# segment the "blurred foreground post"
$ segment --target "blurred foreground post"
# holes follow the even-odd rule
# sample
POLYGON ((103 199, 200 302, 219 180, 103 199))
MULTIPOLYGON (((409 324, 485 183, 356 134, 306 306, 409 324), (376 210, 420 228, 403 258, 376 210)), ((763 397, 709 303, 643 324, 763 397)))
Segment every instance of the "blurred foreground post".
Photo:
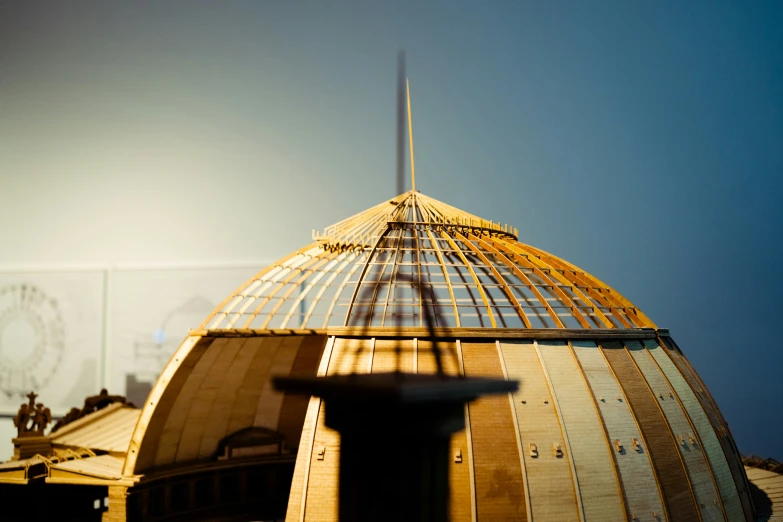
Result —
MULTIPOLYGON (((517 391, 518 382, 495 379, 452 377, 441 375, 384 373, 341 375, 307 378, 280 377, 274 379, 275 387, 280 391, 318 396, 325 402, 325 425, 340 433, 339 513, 341 522, 409 521, 446 522, 449 518, 449 490, 448 469, 453 456, 449 454, 451 435, 465 427, 465 404, 481 396, 517 391)), ((464 465, 472 465, 464 455, 464 465)))

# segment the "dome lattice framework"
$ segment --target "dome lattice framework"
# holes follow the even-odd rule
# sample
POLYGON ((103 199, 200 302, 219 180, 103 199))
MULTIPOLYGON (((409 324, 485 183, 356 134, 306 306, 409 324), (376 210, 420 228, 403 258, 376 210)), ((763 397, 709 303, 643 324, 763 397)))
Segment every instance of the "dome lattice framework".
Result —
MULTIPOLYGON (((128 504, 144 510, 143 489, 169 488, 171 474, 213 462, 223 440, 250 428, 262 428, 281 440, 282 455, 249 457, 256 466, 275 463, 277 491, 289 491, 287 521, 336 521, 340 435, 325 426, 322 400, 275 392, 270 381, 276 375, 304 376, 391 372, 438 373, 519 380, 519 392, 479 399, 465 406, 466 429, 452 436, 449 470, 450 520, 687 522, 753 520, 753 507, 737 447, 714 399, 667 330, 659 328, 621 294, 569 262, 518 241, 516 229, 479 218, 412 190, 314 234, 314 242, 261 271, 232 294, 176 350, 149 396, 133 434, 123 472, 128 479, 139 480, 140 487, 130 493, 128 504)), ((378 469, 393 465, 378 447, 378 469)))
POLYGON ((425 326, 426 312, 430 312, 437 327, 623 329, 656 326, 627 299, 596 278, 560 258, 517 241, 517 230, 467 213, 412 190, 329 227, 321 233, 313 232, 315 243, 274 264, 243 285, 206 320, 201 329, 251 329, 324 328, 332 326, 425 326))

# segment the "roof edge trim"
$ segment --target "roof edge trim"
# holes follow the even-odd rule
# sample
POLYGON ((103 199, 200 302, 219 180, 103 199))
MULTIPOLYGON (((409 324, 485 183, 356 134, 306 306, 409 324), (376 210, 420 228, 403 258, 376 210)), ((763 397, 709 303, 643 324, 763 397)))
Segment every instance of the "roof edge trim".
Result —
POLYGON ((345 337, 385 337, 426 338, 434 336, 445 338, 480 338, 563 339, 655 339, 657 335, 668 335, 668 330, 651 328, 615 329, 561 329, 557 328, 539 329, 493 328, 449 328, 439 327, 431 330, 425 327, 331 327, 324 329, 286 329, 282 330, 242 329, 216 329, 192 331, 190 335, 215 338, 240 337, 290 336, 323 335, 345 337))

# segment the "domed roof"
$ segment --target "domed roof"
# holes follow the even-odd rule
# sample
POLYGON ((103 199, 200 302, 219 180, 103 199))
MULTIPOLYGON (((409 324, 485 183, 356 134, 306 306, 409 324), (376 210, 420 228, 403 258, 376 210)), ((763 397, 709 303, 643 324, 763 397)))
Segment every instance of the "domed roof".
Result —
MULTIPOLYGON (((150 393, 131 440, 123 470, 124 477, 145 476, 145 488, 168 481, 169 470, 210 464, 231 435, 253 427, 276 432, 288 453, 271 456, 275 464, 287 463, 286 477, 274 479, 288 487, 286 521, 337 521, 342 436, 325 424, 326 410, 322 398, 281 393, 273 387, 274 376, 305 377, 398 372, 515 380, 520 384, 517 392, 481 398, 465 405, 465 429, 452 435, 449 454, 449 520, 567 521, 716 522, 753 519, 753 507, 736 445, 714 399, 673 339, 618 293, 570 263, 518 241, 516 230, 466 213, 412 190, 314 234, 314 242, 260 272, 226 299, 176 350, 150 393)), ((378 471, 389 465, 379 444, 378 471)))
POLYGON ((322 328, 334 326, 428 326, 428 315, 435 327, 623 329, 656 326, 640 310, 609 286, 570 263, 541 250, 519 242, 516 229, 475 216, 411 190, 313 234, 314 243, 278 261, 247 281, 207 318, 200 330, 322 328))
MULTIPOLYGON (((274 390, 274 376, 313 377, 397 372, 517 380, 517 392, 480 398, 465 405, 465 429, 452 434, 449 451, 449 521, 635 521, 640 522, 753 520, 753 507, 737 450, 725 421, 708 389, 665 329, 660 329, 630 302, 596 278, 564 260, 518 241, 517 230, 473 215, 416 192, 409 96, 408 127, 412 190, 316 233, 312 244, 276 262, 239 287, 175 351, 149 395, 129 447, 123 474, 130 478, 145 474, 145 489, 169 481, 169 470, 192 465, 207 466, 229 437, 255 427, 277 433, 290 453, 275 455, 269 463, 294 465, 273 482, 289 486, 286 521, 338 521, 341 445, 350 442, 327 425, 324 400, 274 390)), ((374 455, 380 473, 399 462, 388 462, 384 441, 374 455)), ((398 126, 398 183, 403 169, 398 126)))

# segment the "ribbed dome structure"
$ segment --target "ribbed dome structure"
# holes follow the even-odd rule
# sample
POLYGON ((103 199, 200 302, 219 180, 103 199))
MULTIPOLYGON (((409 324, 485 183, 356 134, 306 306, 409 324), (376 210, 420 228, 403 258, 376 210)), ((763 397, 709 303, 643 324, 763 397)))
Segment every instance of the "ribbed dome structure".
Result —
POLYGON ((241 287, 202 325, 201 329, 257 329, 324 328, 331 326, 425 326, 428 312, 438 327, 623 329, 655 326, 640 310, 601 281, 571 264, 541 250, 518 242, 516 230, 465 212, 412 190, 313 234, 317 242, 270 266, 241 287))
MULTIPOLYGON (((517 380, 519 392, 481 398, 465 406, 465 428, 450 439, 449 516, 452 521, 601 522, 711 522, 753 520, 753 506, 737 448, 715 400, 667 330, 659 328, 618 292, 570 263, 518 241, 516 231, 411 191, 313 234, 315 242, 268 267, 229 296, 176 350, 147 399, 131 442, 123 472, 127 480, 139 481, 127 504, 143 514, 155 490, 160 500, 174 494, 175 476, 196 468, 225 470, 238 465, 263 478, 269 519, 286 517, 287 522, 336 521, 341 437, 325 423, 322 399, 279 393, 271 384, 273 376, 309 377, 346 374, 400 372, 517 380), (220 462, 216 456, 233 435, 259 429, 277 441, 274 454, 248 453, 241 460, 220 462)), ((390 465, 382 447, 366 458, 376 460, 379 474, 390 465)), ((248 480, 239 488, 249 494, 258 483, 248 480)), ((185 516, 172 508, 171 517, 185 516)))

